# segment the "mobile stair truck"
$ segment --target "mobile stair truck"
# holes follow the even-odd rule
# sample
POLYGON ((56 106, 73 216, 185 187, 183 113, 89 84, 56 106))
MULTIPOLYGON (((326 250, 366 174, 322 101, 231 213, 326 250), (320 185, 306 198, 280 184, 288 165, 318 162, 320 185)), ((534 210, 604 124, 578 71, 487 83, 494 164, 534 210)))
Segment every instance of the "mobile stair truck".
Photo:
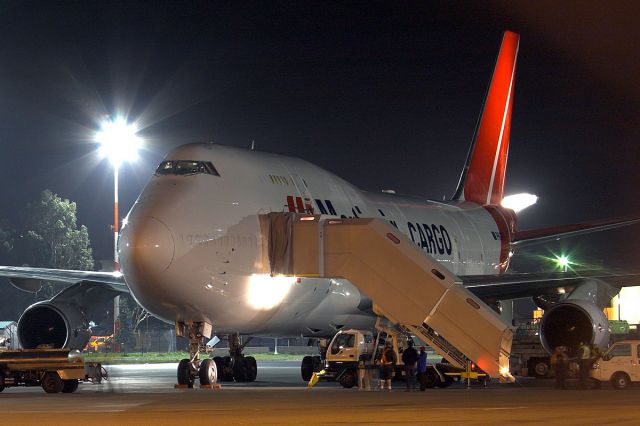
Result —
MULTIPOLYGON (((413 342, 413 338, 407 333, 385 324, 386 321, 379 319, 376 325, 377 335, 368 330, 360 330, 354 329, 340 330, 331 341, 327 349, 326 357, 323 374, 319 375, 319 380, 336 380, 345 388, 351 388, 357 384, 358 372, 360 368, 372 368, 379 351, 386 342, 390 342, 397 360, 394 370, 396 378, 404 377, 405 373, 404 366, 402 362, 402 354, 409 346, 409 342, 413 342), (365 365, 360 365, 360 361, 365 361, 365 365)), ((474 367, 469 371, 453 366, 447 362, 428 363, 423 383, 424 388, 446 388, 456 380, 468 379, 486 386, 490 380, 490 376, 474 367)))
POLYGON ((79 352, 62 349, 43 349, 21 350, 12 350, 0 351, 0 393, 7 387, 22 386, 41 386, 46 393, 72 393, 76 391, 80 382, 91 382, 98 383, 107 378, 106 370, 103 369, 100 363, 85 363, 79 352))
POLYGON ((267 251, 271 273, 303 277, 326 277, 347 279, 372 299, 374 313, 425 342, 452 366, 466 371, 470 377, 472 363, 488 375, 503 380, 514 381, 508 369, 513 332, 492 309, 464 287, 461 280, 425 253, 396 229, 381 219, 341 219, 289 213, 272 213, 260 216, 262 233, 269 245, 267 251))

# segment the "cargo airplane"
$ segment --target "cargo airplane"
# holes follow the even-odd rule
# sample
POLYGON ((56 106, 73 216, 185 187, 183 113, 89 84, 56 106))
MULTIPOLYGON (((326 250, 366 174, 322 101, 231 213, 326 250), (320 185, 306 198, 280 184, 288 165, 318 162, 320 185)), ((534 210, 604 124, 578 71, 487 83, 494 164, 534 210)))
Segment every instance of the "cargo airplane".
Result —
POLYGON ((506 274, 511 254, 519 245, 636 223, 640 219, 619 219, 544 229, 519 231, 514 211, 501 207, 507 162, 519 35, 506 31, 458 187, 450 200, 442 202, 390 193, 366 193, 326 170, 297 158, 207 143, 186 144, 173 150, 162 161, 124 220, 118 244, 121 273, 55 270, 24 267, 0 267, 0 276, 9 276, 13 284, 25 290, 37 288, 40 279, 70 283, 59 295, 28 307, 19 320, 18 333, 23 348, 32 348, 45 344, 61 347, 83 348, 90 336, 89 320, 96 302, 127 291, 147 310, 165 322, 174 323, 179 333, 189 338, 191 358, 179 362, 178 381, 183 384, 214 382, 219 374, 223 380, 253 381, 257 373, 255 359, 243 356, 239 336, 304 336, 327 339, 342 328, 372 329, 376 320, 369 297, 345 279, 273 276, 265 263, 265 246, 258 215, 274 212, 312 213, 332 217, 383 218, 461 279, 464 285, 493 307, 503 300, 531 296, 545 311, 541 326, 542 343, 549 349, 561 344, 576 346, 581 340, 603 345, 608 341, 608 324, 602 309, 623 285, 637 284, 637 274, 506 274), (211 335, 229 336, 230 356, 213 360, 199 358, 199 353, 211 335))

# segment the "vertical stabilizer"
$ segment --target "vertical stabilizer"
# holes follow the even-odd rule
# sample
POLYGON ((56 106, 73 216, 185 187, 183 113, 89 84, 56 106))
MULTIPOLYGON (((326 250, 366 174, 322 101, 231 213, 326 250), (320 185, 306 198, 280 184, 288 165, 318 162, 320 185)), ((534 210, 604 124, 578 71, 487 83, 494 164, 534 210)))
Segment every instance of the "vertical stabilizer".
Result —
POLYGON ((508 151, 512 110, 516 62, 519 44, 519 34, 507 31, 504 35, 489 88, 484 101, 483 109, 476 128, 470 150, 455 194, 453 199, 473 202, 481 205, 492 204, 499 204, 503 197, 508 151))

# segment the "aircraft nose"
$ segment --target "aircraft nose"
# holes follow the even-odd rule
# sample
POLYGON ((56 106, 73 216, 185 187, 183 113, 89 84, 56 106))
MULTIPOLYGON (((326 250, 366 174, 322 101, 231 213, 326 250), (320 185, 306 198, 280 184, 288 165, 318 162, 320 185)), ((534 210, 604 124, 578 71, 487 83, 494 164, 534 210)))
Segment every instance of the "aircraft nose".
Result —
POLYGON ((128 273, 147 276, 155 275, 168 269, 174 259, 175 245, 173 235, 168 226, 160 219, 150 216, 145 216, 127 224, 123 231, 119 243, 119 256, 123 273, 128 273))

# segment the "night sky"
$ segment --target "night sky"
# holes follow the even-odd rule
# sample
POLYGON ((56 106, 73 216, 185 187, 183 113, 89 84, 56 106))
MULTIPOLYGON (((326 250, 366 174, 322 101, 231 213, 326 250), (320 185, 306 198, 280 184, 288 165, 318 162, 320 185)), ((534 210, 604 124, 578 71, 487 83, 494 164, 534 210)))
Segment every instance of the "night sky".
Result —
MULTIPOLYGON (((542 198, 520 217, 521 229, 548 226, 640 212, 639 188, 640 86, 640 2, 535 1, 517 2, 295 2, 287 3, 140 1, 0 1, 0 180, 3 184, 0 222, 18 222, 22 206, 46 187, 78 203, 80 222, 87 225, 98 258, 111 256, 112 173, 107 161, 100 162, 93 137, 101 118, 123 114, 140 125, 146 144, 141 160, 121 171, 121 212, 123 217, 165 153, 178 144, 209 141, 248 148, 254 139, 257 149, 299 157, 314 162, 368 191, 386 189, 438 199, 454 193, 504 29, 521 33, 506 193, 533 192, 542 198)), ((624 253, 640 247, 640 227, 599 237, 601 242, 628 235, 624 253)), ((607 247, 606 254, 618 258, 621 243, 607 247)))

